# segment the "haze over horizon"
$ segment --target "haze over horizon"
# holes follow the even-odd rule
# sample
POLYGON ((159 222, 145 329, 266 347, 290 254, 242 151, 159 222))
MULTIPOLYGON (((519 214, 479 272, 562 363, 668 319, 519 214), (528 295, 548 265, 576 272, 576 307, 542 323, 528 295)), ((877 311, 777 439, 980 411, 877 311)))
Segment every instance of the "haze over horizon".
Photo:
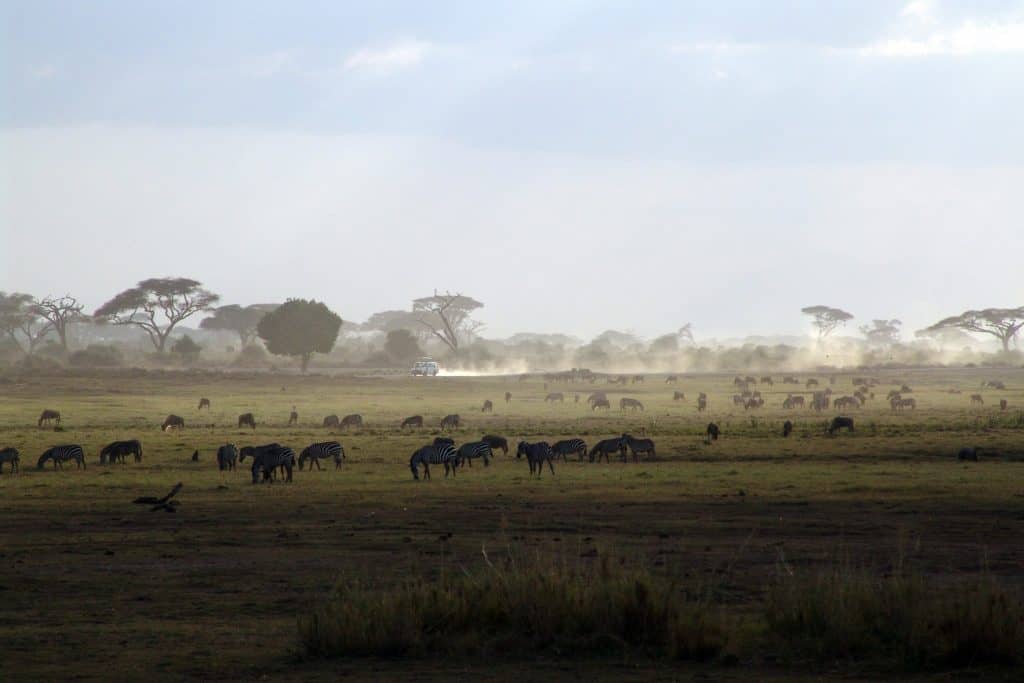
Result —
POLYGON ((402 309, 436 289, 462 292, 483 302, 484 337, 503 337, 518 332, 566 333, 588 338, 613 327, 651 338, 692 322, 697 338, 808 333, 807 304, 835 305, 856 315, 842 335, 877 317, 904 320, 904 335, 964 309, 1023 304, 1019 257, 1024 251, 1024 135, 1019 120, 1024 107, 1024 1, 803 3, 652 3, 381 3, 370 9, 333 3, 214 3, 174 7, 153 3, 4 2, 0 70, 5 106, 0 107, 0 290, 78 296, 90 311, 143 278, 177 275, 198 279, 228 303, 250 304, 302 297, 324 300, 347 321, 360 322, 377 310, 402 309))

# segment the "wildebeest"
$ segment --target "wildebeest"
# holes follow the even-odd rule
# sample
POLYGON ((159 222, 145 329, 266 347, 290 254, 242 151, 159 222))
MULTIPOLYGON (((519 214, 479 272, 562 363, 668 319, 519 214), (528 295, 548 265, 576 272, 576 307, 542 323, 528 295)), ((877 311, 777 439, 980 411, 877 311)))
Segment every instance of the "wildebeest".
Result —
POLYGON ((973 404, 977 404, 984 405, 984 400, 981 394, 972 394, 970 398, 970 402, 973 406, 973 404))
POLYGON ((166 432, 172 429, 183 429, 185 425, 183 418, 173 414, 169 414, 165 419, 161 427, 162 431, 166 432))
POLYGON ((857 398, 850 396, 844 396, 838 398, 833 401, 833 405, 837 411, 849 407, 860 408, 860 402, 857 398))
POLYGON ((485 400, 482 406, 481 412, 493 412, 493 404, 491 400, 485 400))
POLYGON ((401 424, 400 429, 405 429, 406 427, 413 428, 422 428, 424 420, 422 415, 414 415, 404 419, 401 424))
POLYGON ((481 441, 487 443, 492 450, 502 450, 504 455, 508 455, 508 444, 506 439, 500 436, 492 435, 484 435, 481 439, 481 441))
POLYGON ((256 425, 253 413, 246 413, 238 415, 238 428, 242 428, 244 426, 249 426, 254 430, 256 425))
POLYGON ((674 391, 673 396, 673 401, 684 401, 686 400, 684 392, 674 391))
POLYGON ((505 402, 508 403, 512 400, 512 396, 511 392, 507 391, 505 393, 505 402))
POLYGON ((136 463, 141 462, 142 458, 142 446, 139 440, 133 439, 132 440, 114 441, 103 448, 100 452, 100 464, 115 463, 119 460, 124 463, 128 455, 132 455, 136 463))
POLYGON ((978 462, 978 453, 980 449, 975 447, 964 447, 959 450, 957 456, 957 461, 971 461, 978 462))
POLYGON ((339 417, 336 415, 327 415, 323 420, 322 426, 325 428, 335 428, 339 427, 340 423, 339 417))
POLYGON ((805 398, 802 396, 796 396, 790 395, 783 403, 783 408, 792 408, 801 407, 801 408, 805 406, 805 398))
POLYGON ((591 402, 591 407, 593 411, 599 408, 606 409, 611 409, 611 404, 607 399, 603 398, 599 398, 591 402))
POLYGON ((563 393, 557 392, 553 392, 546 395, 544 402, 564 402, 564 397, 563 393))
POLYGON ((582 440, 574 437, 573 439, 561 440, 551 446, 556 458, 560 455, 564 461, 568 461, 568 456, 575 453, 581 463, 587 452, 587 444, 582 440))
POLYGON ((844 428, 851 432, 854 431, 854 421, 852 417, 837 416, 833 418, 827 430, 828 434, 832 435, 836 432, 844 428))
POLYGON ((593 392, 587 399, 587 403, 592 403, 595 401, 604 399, 604 400, 608 399, 604 391, 597 392, 593 392))
POLYGON ((702 394, 698 399, 697 406, 698 412, 703 412, 707 410, 707 398, 702 394))
POLYGON ((222 471, 227 470, 234 470, 236 467, 236 463, 239 456, 238 448, 232 442, 219 447, 217 451, 216 457, 218 469, 222 471))
POLYGON ((678 382, 678 377, 675 375, 668 375, 665 380, 666 385, 667 384, 674 384, 678 382))
POLYGON ((793 430, 793 423, 789 420, 785 420, 783 427, 783 437, 788 439, 793 430))
POLYGON ((210 399, 204 397, 200 398, 197 410, 202 410, 205 406, 209 411, 211 407, 210 399))
POLYGON ((1007 410, 1008 406, 1008 403, 1006 399, 1001 399, 1000 402, 1000 410, 1003 411, 1007 410))
POLYGON ((297 424, 299 416, 294 406, 293 406, 289 416, 288 426, 292 426, 297 424))
POLYGON ((521 457, 525 455, 529 465, 531 475, 535 473, 541 477, 544 462, 546 461, 549 466, 552 475, 554 475, 553 459, 554 455, 551 448, 547 442, 538 442, 532 444, 522 441, 518 444, 517 451, 517 458, 521 457))
POLYGON ((655 446, 654 441, 650 439, 638 439, 628 434, 623 434, 622 439, 633 455, 634 462, 639 462, 639 455, 642 454, 648 455, 652 459, 656 457, 655 446))
POLYGON ((340 428, 345 429, 352 427, 363 427, 363 417, 359 414, 351 414, 343 417, 340 422, 340 428))
POLYGON ((41 414, 38 420, 38 426, 41 427, 45 425, 49 425, 51 422, 59 426, 61 422, 61 413, 58 411, 50 409, 44 409, 41 414))
POLYGON ((717 424, 712 422, 707 425, 705 433, 705 443, 709 443, 712 441, 717 441, 720 435, 720 430, 717 424))
POLYGON ((589 458, 590 462, 595 462, 595 455, 597 462, 600 462, 602 456, 604 456, 606 462, 610 462, 610 453, 618 452, 623 462, 626 462, 626 445, 621 436, 616 438, 606 439, 598 442, 589 452, 589 458))
POLYGON ((80 445, 72 444, 52 447, 44 452, 37 461, 37 469, 42 470, 47 460, 51 460, 54 464, 54 469, 63 468, 63 463, 73 459, 79 468, 86 468, 85 458, 83 449, 80 445))
POLYGON ((11 467, 10 469, 12 474, 19 470, 20 460, 20 454, 18 450, 12 447, 7 447, 0 450, 0 474, 3 474, 3 463, 10 463, 11 467))
POLYGON ((634 411, 638 410, 642 412, 644 411, 644 406, 639 400, 626 397, 622 397, 619 402, 620 410, 624 411, 628 408, 634 411))
POLYGON ((448 429, 449 430, 459 429, 461 420, 459 414, 448 414, 441 421, 440 426, 442 430, 448 429))

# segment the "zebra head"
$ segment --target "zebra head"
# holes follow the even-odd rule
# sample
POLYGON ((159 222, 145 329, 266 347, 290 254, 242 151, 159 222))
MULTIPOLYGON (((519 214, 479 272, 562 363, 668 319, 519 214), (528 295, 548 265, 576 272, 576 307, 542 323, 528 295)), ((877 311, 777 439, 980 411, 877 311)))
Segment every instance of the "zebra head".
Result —
POLYGON ((529 444, 524 441, 520 441, 517 447, 517 451, 516 455, 517 459, 521 458, 522 456, 528 452, 529 444))

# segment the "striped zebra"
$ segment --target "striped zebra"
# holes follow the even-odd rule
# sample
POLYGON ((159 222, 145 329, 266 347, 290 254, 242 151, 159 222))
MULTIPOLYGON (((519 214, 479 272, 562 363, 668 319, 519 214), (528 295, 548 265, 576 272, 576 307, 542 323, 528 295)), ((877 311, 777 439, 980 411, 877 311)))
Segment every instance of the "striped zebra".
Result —
POLYGON ((555 457, 561 456, 565 462, 568 462, 568 455, 576 453, 581 463, 587 452, 587 445, 583 440, 576 438, 572 439, 557 441, 552 447, 555 457))
POLYGON ((229 470, 234 470, 239 456, 238 448, 232 443, 228 443, 218 448, 216 456, 218 467, 220 471, 229 470))
POLYGON ((489 466, 489 461, 493 454, 490 445, 484 441, 465 443, 457 451, 460 467, 468 463, 472 467, 472 459, 483 457, 484 466, 489 466))
POLYGON ((451 430, 459 429, 461 420, 459 414, 449 414, 442 419, 440 426, 442 430, 448 429, 451 430))
POLYGON ((652 459, 656 457, 655 445, 652 439, 638 439, 628 434, 623 434, 622 439, 632 453, 634 462, 639 462, 639 455, 642 454, 648 455, 652 459))
POLYGON ((554 454, 550 446, 547 442, 538 442, 532 444, 522 441, 518 444, 517 453, 517 459, 525 455, 529 465, 531 475, 535 473, 540 477, 542 473, 544 463, 546 460, 553 476, 555 473, 553 465, 554 454))
POLYGON ((20 454, 18 450, 11 447, 0 449, 0 475, 3 471, 3 463, 10 463, 11 467, 11 474, 19 470, 20 460, 20 454))
POLYGON ((484 435, 480 440, 488 444, 492 450, 492 452, 499 449, 502 450, 504 455, 508 456, 508 442, 504 437, 493 435, 484 435))
POLYGON ((305 462, 309 459, 311 472, 314 465, 320 470, 322 469, 319 461, 321 458, 333 460, 338 470, 341 467, 342 461, 345 457, 345 453, 341 444, 336 441, 314 443, 305 448, 300 454, 298 460, 298 464, 300 471, 304 469, 305 462))
POLYGON ((363 417, 359 414, 351 414, 343 417, 340 423, 340 428, 345 429, 352 427, 356 427, 363 428, 363 417))
POLYGON ((112 442, 103 448, 100 452, 100 464, 114 463, 118 461, 125 464, 127 455, 132 455, 136 463, 141 462, 142 458, 142 446, 139 440, 133 439, 132 440, 116 441, 112 442))
POLYGON ((325 428, 335 428, 339 427, 340 421, 337 415, 327 415, 323 420, 322 426, 325 428))
POLYGON ((61 415, 59 411, 48 409, 44 409, 42 412, 38 421, 38 426, 41 427, 45 424, 55 423, 56 425, 60 425, 61 421, 61 415))
POLYGON ((43 469, 47 460, 52 460, 54 464, 54 469, 63 468, 63 463, 73 459, 79 468, 86 468, 85 458, 83 448, 78 444, 55 446, 49 449, 42 454, 37 462, 37 469, 43 469))
POLYGON ((261 472, 263 482, 272 483, 275 477, 275 473, 278 468, 283 469, 286 475, 285 482, 291 482, 295 459, 295 453, 291 448, 274 443, 261 446, 251 447, 253 446, 243 447, 240 451, 239 460, 244 461, 245 457, 252 457, 253 461, 251 468, 253 485, 259 482, 261 472))
POLYGON ((624 411, 628 408, 634 411, 638 410, 642 412, 644 411, 644 406, 639 400, 626 397, 622 397, 619 402, 620 410, 624 411))
POLYGON ((415 480, 419 480, 418 467, 422 464, 424 472, 424 479, 431 479, 429 465, 444 464, 446 479, 450 470, 454 478, 458 462, 458 455, 450 440, 444 440, 437 438, 434 443, 420 448, 412 454, 409 465, 415 480))
POLYGON ((614 452, 619 452, 624 463, 626 459, 626 445, 624 441, 620 436, 616 438, 601 440, 590 450, 589 455, 590 462, 595 462, 595 455, 598 463, 603 455, 607 463, 610 462, 610 454, 614 452))

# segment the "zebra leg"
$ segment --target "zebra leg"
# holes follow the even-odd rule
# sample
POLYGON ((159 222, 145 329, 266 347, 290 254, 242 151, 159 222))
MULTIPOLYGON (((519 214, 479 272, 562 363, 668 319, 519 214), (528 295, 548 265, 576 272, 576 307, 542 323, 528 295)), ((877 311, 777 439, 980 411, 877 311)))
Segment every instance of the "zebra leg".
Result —
POLYGON ((547 461, 552 475, 556 474, 555 473, 552 460, 549 458, 547 461))

